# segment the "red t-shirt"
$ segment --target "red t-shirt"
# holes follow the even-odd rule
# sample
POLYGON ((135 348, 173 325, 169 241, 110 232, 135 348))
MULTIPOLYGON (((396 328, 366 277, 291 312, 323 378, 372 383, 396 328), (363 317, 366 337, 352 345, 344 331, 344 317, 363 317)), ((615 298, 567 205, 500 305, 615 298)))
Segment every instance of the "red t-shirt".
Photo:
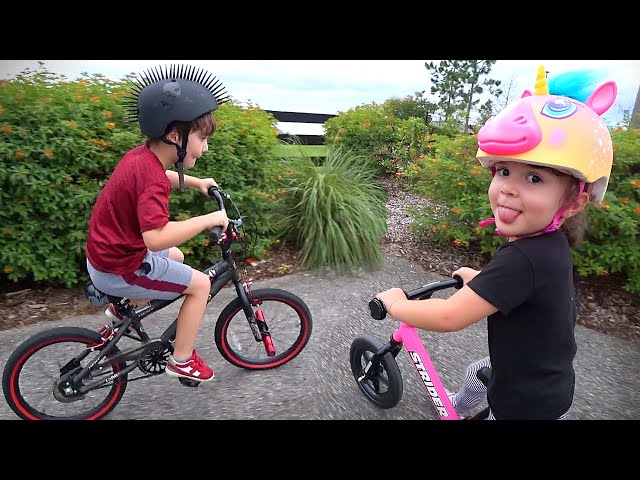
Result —
POLYGON ((99 271, 117 274, 131 273, 140 267, 147 249, 142 236, 143 232, 163 227, 169 222, 169 200, 171 192, 171 184, 159 159, 147 146, 141 145, 126 153, 116 167, 97 199, 92 211, 85 252, 92 265, 99 271))

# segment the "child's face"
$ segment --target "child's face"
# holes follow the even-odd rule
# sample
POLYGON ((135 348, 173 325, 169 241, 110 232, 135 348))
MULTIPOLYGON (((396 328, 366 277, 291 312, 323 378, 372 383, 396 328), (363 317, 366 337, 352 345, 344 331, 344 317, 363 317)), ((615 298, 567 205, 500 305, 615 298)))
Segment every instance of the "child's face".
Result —
POLYGON ((544 229, 552 220, 557 211, 569 202, 567 197, 572 180, 571 176, 554 173, 550 169, 518 162, 507 161, 495 163, 496 171, 488 190, 491 208, 494 215, 496 226, 504 235, 509 237, 524 236, 544 229))
POLYGON ((208 149, 208 137, 204 136, 200 130, 192 130, 189 135, 187 147, 187 154, 184 160, 184 168, 187 169, 192 168, 195 164, 197 159, 201 157, 208 149))

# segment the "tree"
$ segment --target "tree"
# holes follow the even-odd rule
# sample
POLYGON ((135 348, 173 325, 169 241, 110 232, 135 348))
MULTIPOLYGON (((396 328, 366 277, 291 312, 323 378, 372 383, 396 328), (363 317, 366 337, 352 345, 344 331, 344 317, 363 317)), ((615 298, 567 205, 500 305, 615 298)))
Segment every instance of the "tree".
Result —
POLYGON ((432 62, 425 62, 425 67, 430 71, 431 77, 431 94, 435 95, 439 100, 437 104, 444 113, 443 118, 443 123, 446 123, 452 117, 458 109, 462 99, 463 87, 464 80, 460 77, 463 70, 462 61, 454 60, 443 60, 438 63, 432 62))
POLYGON ((478 111, 483 115, 492 108, 491 99, 480 104, 480 97, 487 88, 492 95, 498 96, 502 94, 500 87, 501 81, 487 78, 481 81, 481 77, 488 75, 496 61, 492 60, 456 60, 450 61, 442 60, 437 65, 433 62, 425 62, 425 67, 430 71, 432 84, 430 92, 440 99, 439 106, 444 112, 444 122, 448 123, 458 112, 462 112, 463 128, 464 133, 468 131, 472 114, 478 111))
POLYGON ((640 128, 640 85, 636 97, 635 102, 631 117, 629 126, 632 128, 640 128))

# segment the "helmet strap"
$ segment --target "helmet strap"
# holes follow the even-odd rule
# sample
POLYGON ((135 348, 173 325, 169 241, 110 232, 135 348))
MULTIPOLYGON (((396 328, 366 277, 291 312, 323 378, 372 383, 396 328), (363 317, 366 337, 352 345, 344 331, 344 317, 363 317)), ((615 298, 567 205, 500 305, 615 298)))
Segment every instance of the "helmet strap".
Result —
POLYGON ((169 140, 165 136, 161 138, 162 142, 170 145, 174 145, 176 148, 178 159, 176 162, 176 168, 179 178, 179 189, 182 194, 184 191, 184 159, 186 156, 187 150, 188 136, 191 128, 187 125, 185 125, 182 130, 182 140, 180 145, 169 140))

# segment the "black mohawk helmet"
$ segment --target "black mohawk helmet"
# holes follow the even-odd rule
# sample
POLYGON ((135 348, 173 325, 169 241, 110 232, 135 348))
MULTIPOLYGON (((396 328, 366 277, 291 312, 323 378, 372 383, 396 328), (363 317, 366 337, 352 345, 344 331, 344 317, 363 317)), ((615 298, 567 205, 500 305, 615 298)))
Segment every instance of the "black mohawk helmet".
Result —
POLYGON ((214 111, 223 103, 231 99, 215 76, 201 69, 186 65, 165 65, 164 70, 160 67, 149 69, 130 80, 128 88, 125 93, 125 122, 138 122, 142 133, 149 138, 162 138, 169 124, 175 121, 189 122, 208 112, 214 111))

